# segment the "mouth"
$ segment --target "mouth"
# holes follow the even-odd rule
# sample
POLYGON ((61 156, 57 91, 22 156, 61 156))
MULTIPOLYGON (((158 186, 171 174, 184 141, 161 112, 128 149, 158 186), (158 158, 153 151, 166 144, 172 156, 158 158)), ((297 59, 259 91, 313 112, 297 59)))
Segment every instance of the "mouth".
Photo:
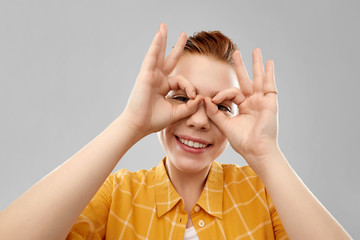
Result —
POLYGON ((209 143, 199 139, 197 139, 186 137, 175 136, 179 143, 180 142, 184 147, 189 148, 195 150, 204 150, 212 145, 213 144, 209 144, 209 143))

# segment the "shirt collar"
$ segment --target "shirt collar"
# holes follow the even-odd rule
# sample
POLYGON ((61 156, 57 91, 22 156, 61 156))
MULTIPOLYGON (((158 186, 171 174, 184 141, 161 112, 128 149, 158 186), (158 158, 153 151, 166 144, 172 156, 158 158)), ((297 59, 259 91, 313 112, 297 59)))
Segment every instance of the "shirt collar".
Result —
MULTIPOLYGON (((222 219, 222 211, 223 189, 223 170, 222 165, 214 161, 210 169, 204 189, 197 203, 201 208, 209 214, 222 219)), ((159 164, 156 168, 155 173, 155 196, 156 200, 157 212, 158 217, 160 217, 171 210, 179 201, 182 201, 182 199, 173 186, 167 174, 165 167, 165 157, 159 164)))
POLYGON ((177 193, 170 180, 167 174, 165 167, 165 162, 166 156, 159 164, 156 169, 155 174, 155 195, 156 199, 157 213, 158 217, 160 217, 172 209, 181 199, 180 195, 177 193))
POLYGON ((197 203, 203 209, 209 214, 222 219, 222 215, 223 187, 223 170, 222 165, 215 161, 214 160, 210 169, 204 189, 197 203))

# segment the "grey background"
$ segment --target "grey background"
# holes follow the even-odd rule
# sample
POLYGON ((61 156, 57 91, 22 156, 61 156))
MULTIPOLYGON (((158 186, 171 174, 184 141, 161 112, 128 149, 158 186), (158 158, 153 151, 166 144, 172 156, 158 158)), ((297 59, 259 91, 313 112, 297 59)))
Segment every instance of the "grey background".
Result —
MULTIPOLYGON (((71 156, 99 133, 120 114, 126 103, 144 56, 161 21, 169 25, 168 49, 174 45, 182 30, 190 34, 202 30, 220 30, 231 37, 239 46, 249 72, 251 72, 251 52, 256 46, 262 49, 264 60, 271 58, 275 60, 276 79, 279 92, 280 120, 280 131, 279 140, 281 148, 293 168, 316 196, 354 238, 360 238, 359 209, 360 196, 359 157, 359 105, 358 95, 360 90, 359 67, 360 36, 359 31, 359 3, 354 1, 221 1, 94 1, 1 1, 0 6, 0 187, 1 191, 0 206, 2 210, 31 186, 71 156)), ((147 169, 158 164, 164 155, 155 134, 142 140, 127 153, 115 169, 124 168, 135 170, 143 168, 147 169)), ((229 147, 219 161, 244 165, 245 161, 229 147)))

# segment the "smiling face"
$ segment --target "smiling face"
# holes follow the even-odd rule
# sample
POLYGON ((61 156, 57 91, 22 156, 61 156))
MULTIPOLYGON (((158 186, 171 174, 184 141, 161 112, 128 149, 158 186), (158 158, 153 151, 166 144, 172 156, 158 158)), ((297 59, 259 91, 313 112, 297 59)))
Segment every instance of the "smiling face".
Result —
MULTIPOLYGON (((226 138, 220 130, 207 116, 204 103, 201 103, 196 112, 188 117, 175 122, 159 132, 159 138, 167 156, 167 160, 170 160, 171 165, 181 172, 194 173, 209 169, 211 164, 225 149, 228 143, 226 138)), ((236 76, 232 66, 228 63, 220 61, 205 55, 190 54, 182 56, 171 75, 181 75, 190 81, 197 91, 197 95, 201 95, 205 97, 211 97, 215 96, 217 92, 236 86, 236 76)), ((184 90, 178 90, 170 93, 166 96, 177 104, 184 104, 188 99, 184 90)), ((225 102, 218 105, 218 109, 222 111, 226 116, 232 117, 235 108, 231 102, 225 102)))

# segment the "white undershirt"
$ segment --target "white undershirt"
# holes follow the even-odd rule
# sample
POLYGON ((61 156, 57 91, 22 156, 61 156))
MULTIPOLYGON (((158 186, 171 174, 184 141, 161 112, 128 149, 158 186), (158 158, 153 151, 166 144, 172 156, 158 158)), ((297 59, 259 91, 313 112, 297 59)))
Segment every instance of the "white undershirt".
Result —
POLYGON ((192 227, 185 229, 185 231, 184 240, 199 240, 199 238, 198 237, 195 229, 193 225, 192 227))

